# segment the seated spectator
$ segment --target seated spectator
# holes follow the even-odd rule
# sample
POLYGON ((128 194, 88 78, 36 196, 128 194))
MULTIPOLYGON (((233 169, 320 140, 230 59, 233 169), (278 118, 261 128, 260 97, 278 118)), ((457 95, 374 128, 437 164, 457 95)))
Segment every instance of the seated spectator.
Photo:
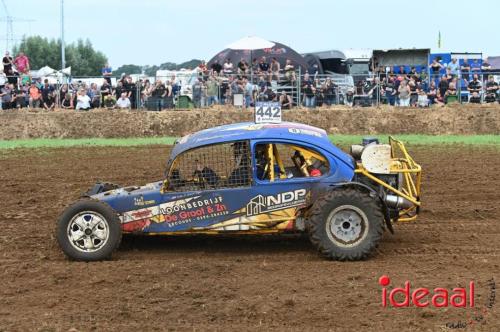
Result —
POLYGON ((287 59, 286 62, 284 69, 285 73, 285 76, 286 80, 292 83, 296 81, 296 78, 295 67, 290 59, 287 59))
POLYGON ((282 90, 282 91, 279 98, 279 102, 282 109, 291 109, 293 106, 293 101, 291 97, 292 96, 287 95, 285 90, 282 90))
POLYGON ((116 104, 116 99, 114 95, 112 94, 110 94, 106 96, 105 95, 103 104, 106 109, 111 109, 115 108, 116 104))
POLYGON ((446 104, 459 101, 458 100, 458 93, 455 85, 452 81, 452 83, 450 83, 448 88, 446 92, 445 91, 445 96, 444 100, 446 104))
POLYGON ((259 73, 267 77, 268 73, 270 69, 270 66, 265 56, 262 56, 259 63, 259 73))
POLYGON ((50 111, 55 109, 56 99, 54 95, 54 92, 51 92, 43 98, 43 108, 46 110, 50 111))
POLYGON ((29 89, 29 107, 32 108, 39 108, 41 105, 42 99, 42 95, 39 89, 33 81, 29 89))
POLYGON ((472 63, 470 64, 471 72, 472 74, 477 73, 481 71, 481 64, 480 64, 478 59, 474 59, 472 63))
POLYGON ((74 109, 73 100, 70 93, 68 92, 66 93, 65 93, 61 102, 61 108, 64 109, 74 109))
POLYGON ((229 75, 233 74, 234 70, 233 63, 232 65, 231 59, 227 58, 223 66, 223 72, 225 75, 229 75))
POLYGON ((46 79, 45 78, 44 83, 40 89, 42 96, 42 100, 43 100, 47 99, 48 95, 52 93, 55 90, 53 86, 49 84, 48 79, 46 79))
POLYGON ((436 85, 434 81, 431 81, 429 90, 427 93, 427 97, 430 105, 435 104, 437 103, 438 89, 437 91, 436 85))
POLYGON ((123 91, 120 97, 116 102, 116 104, 117 108, 122 109, 129 109, 131 108, 131 104, 130 100, 127 96, 127 93, 123 91))
POLYGON ((241 74, 245 74, 249 72, 249 66, 247 62, 244 58, 241 58, 241 59, 237 66, 238 68, 238 73, 241 74))
POLYGON ((481 97, 479 93, 477 92, 473 92, 470 97, 469 99, 469 103, 475 103, 480 104, 481 102, 481 97))
POLYGON ((480 80, 478 74, 474 74, 473 76, 473 80, 469 82, 468 87, 469 88, 467 88, 472 99, 472 95, 475 94, 476 94, 480 100, 481 94, 482 85, 480 80))
POLYGON ((429 101, 427 93, 422 89, 419 89, 418 92, 417 106, 420 107, 428 107, 429 105, 429 101))
POLYGON ((466 80, 468 83, 469 79, 469 73, 471 69, 468 59, 465 58, 460 68, 461 68, 461 74, 462 78, 466 80))
POLYGON ((91 101, 90 97, 89 97, 84 89, 80 89, 77 94, 76 101, 76 110, 89 110, 91 107, 90 103, 91 101))
POLYGON ((222 70, 222 66, 220 64, 218 60, 215 60, 213 64, 211 66, 211 74, 215 73, 220 74, 221 70, 222 70))
POLYGON ((276 58, 277 57, 273 57, 271 61, 270 69, 271 71, 271 80, 274 80, 279 81, 280 73, 281 67, 280 69, 280 64, 276 58))
POLYGON ((486 90, 485 100, 488 104, 489 103, 495 102, 497 97, 497 93, 499 89, 499 87, 498 83, 494 81, 494 79, 493 75, 489 75, 487 83, 485 84, 486 90))

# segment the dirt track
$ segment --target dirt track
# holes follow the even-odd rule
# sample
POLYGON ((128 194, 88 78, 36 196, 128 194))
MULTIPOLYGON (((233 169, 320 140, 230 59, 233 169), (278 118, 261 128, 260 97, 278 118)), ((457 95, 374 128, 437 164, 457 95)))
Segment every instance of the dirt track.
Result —
MULTIPOLYGON (((56 218, 60 211, 96 180, 103 179, 122 184, 141 183, 159 179, 168 148, 162 147, 120 148, 85 148, 42 150, 21 150, 0 156, 0 179, 2 184, 0 218, 2 229, 0 237, 0 331, 44 330, 48 331, 133 330, 285 330, 310 331, 328 330, 363 331, 441 331, 448 322, 470 321, 472 309, 381 308, 381 288, 376 281, 383 274, 389 274, 393 286, 402 286, 407 278, 415 287, 464 287, 471 279, 476 281, 476 308, 483 310, 490 292, 486 282, 493 277, 500 281, 500 219, 498 215, 500 178, 495 171, 500 163, 500 150, 493 148, 455 147, 409 147, 424 169, 424 209, 417 223, 396 225, 396 235, 385 234, 376 257, 364 262, 345 263, 325 261, 316 254, 305 237, 189 238, 126 238, 112 261, 88 264, 67 261, 55 244, 53 233, 56 218)), ((472 325, 473 330, 500 331, 500 302, 483 313, 483 321, 472 325)))

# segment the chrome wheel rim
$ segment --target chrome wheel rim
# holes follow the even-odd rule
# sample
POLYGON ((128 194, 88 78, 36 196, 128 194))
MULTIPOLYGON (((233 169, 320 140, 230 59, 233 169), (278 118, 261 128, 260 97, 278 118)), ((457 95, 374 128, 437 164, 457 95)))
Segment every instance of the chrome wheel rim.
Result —
POLYGON ((72 218, 68 224, 67 233, 68 239, 71 245, 80 252, 88 253, 97 251, 103 247, 107 242, 109 238, 109 226, 105 218, 97 212, 89 211, 85 211, 77 214, 72 218))
POLYGON ((329 239, 337 245, 343 247, 352 247, 357 245, 367 236, 369 227, 368 219, 363 211, 357 207, 352 205, 343 205, 336 208, 329 214, 326 225, 326 231, 329 239))

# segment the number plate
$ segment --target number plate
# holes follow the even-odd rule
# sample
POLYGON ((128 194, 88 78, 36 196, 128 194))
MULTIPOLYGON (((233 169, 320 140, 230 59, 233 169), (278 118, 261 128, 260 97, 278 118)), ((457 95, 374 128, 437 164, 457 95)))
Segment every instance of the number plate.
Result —
POLYGON ((256 102, 255 109, 255 123, 280 123, 282 120, 282 116, 281 107, 279 102, 256 102))

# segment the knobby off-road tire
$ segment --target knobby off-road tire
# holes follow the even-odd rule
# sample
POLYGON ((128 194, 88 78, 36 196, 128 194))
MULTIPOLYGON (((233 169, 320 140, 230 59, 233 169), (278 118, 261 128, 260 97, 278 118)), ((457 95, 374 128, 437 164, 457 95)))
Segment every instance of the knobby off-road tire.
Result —
POLYGON ((80 261, 97 261, 110 258, 114 250, 119 246, 122 236, 122 230, 119 218, 115 211, 105 203, 90 199, 82 199, 67 207, 59 219, 57 225, 56 236, 59 246, 69 259, 80 261))
POLYGON ((307 228, 311 242, 324 257, 335 260, 347 261, 362 260, 372 254, 382 236, 384 219, 380 205, 376 197, 371 197, 368 193, 350 188, 332 190, 315 203, 307 224, 307 228))

